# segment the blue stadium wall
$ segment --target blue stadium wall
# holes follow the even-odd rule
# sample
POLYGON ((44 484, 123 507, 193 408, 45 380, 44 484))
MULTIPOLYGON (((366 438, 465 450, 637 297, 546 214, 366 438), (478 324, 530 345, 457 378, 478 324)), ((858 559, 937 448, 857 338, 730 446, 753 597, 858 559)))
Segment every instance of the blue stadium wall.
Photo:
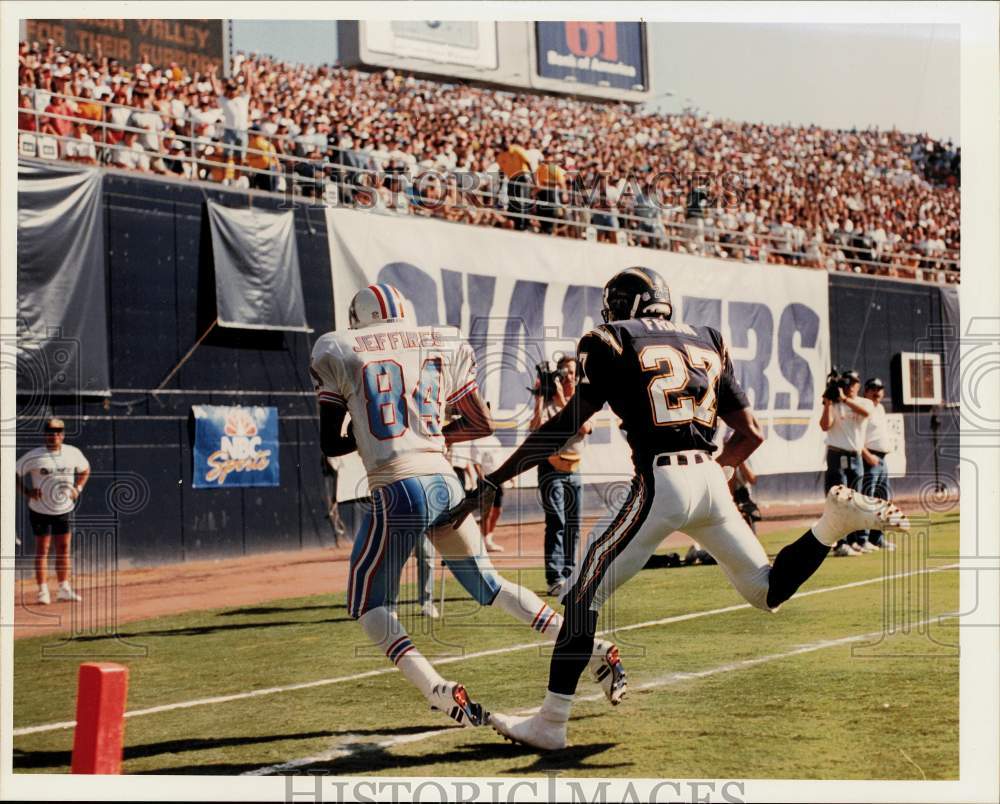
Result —
MULTIPOLYGON (((93 476, 78 511, 78 525, 114 526, 120 564, 138 566, 333 545, 333 534, 326 516, 326 483, 322 474, 314 400, 307 368, 312 341, 332 326, 333 293, 323 209, 304 205, 295 208, 295 226, 307 315, 313 334, 213 329, 160 395, 151 393, 183 358, 215 318, 214 276, 206 197, 231 206, 279 207, 281 200, 108 173, 104 187, 111 385, 112 398, 51 398, 50 411, 67 419, 68 442, 80 447, 91 461, 93 476), (199 491, 192 488, 193 404, 235 404, 275 406, 279 411, 281 487, 199 491)), ((830 275, 831 351, 835 365, 855 368, 864 376, 891 377, 890 356, 901 351, 937 351, 946 355, 946 366, 955 365, 946 334, 928 335, 957 322, 957 310, 941 288, 845 275, 830 275)), ((953 407, 937 411, 940 428, 931 430, 931 412, 905 412, 909 477, 896 484, 905 493, 921 493, 936 479, 957 489, 957 413, 953 407)), ((818 500, 822 492, 821 472, 761 477, 757 495, 763 502, 818 500)), ((516 493, 505 510, 541 518, 535 490, 516 493)), ((23 554, 33 550, 22 499, 16 513, 23 554)), ((595 513, 605 508, 599 488, 587 492, 584 508, 595 513)), ((947 401, 958 402, 957 378, 948 370, 947 401)), ((34 400, 18 398, 20 415, 38 415, 34 400)), ((344 506, 348 527, 353 527, 359 506, 344 506)), ((28 436, 19 439, 18 455, 30 446, 28 436)), ((30 428, 19 420, 19 432, 30 428)))

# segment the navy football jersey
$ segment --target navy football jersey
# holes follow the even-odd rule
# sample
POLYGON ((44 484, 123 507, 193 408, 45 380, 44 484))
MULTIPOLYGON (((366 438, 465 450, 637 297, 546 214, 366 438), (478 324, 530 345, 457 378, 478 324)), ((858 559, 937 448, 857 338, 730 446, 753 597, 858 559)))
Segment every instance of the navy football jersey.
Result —
POLYGON ((647 465, 656 454, 688 450, 715 451, 714 437, 719 415, 750 406, 734 375, 732 364, 720 333, 709 327, 674 323, 658 318, 637 318, 600 325, 582 338, 578 350, 579 392, 594 406, 600 407, 606 402, 620 419, 637 466, 647 465))

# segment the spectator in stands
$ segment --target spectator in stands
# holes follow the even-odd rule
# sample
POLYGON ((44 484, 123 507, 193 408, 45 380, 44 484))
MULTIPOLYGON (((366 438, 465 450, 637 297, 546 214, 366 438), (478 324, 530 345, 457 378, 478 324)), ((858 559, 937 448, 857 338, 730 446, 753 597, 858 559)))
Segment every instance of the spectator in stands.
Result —
MULTIPOLYGON (((273 140, 278 159, 288 159, 297 137, 304 155, 313 143, 330 156, 342 179, 350 167, 379 160, 413 173, 421 162, 445 170, 497 171, 505 175, 507 216, 491 211, 500 194, 487 187, 485 206, 462 213, 440 212, 444 217, 487 225, 529 228, 533 211, 532 186, 538 179, 510 182, 511 176, 535 173, 543 148, 546 163, 570 171, 569 156, 576 156, 589 188, 600 174, 616 185, 631 175, 719 176, 720 166, 731 166, 747 179, 739 214, 729 216, 727 203, 681 204, 681 217, 662 199, 658 224, 668 227, 670 247, 739 259, 763 259, 793 264, 863 265, 869 251, 878 270, 905 270, 915 274, 920 264, 956 266, 960 247, 960 151, 950 143, 895 131, 841 131, 716 120, 690 112, 671 116, 622 104, 587 102, 556 96, 521 94, 420 79, 386 70, 369 74, 337 67, 290 64, 264 57, 241 57, 234 88, 226 91, 213 75, 186 75, 175 65, 161 68, 144 55, 131 67, 97 52, 90 56, 22 42, 19 48, 19 85, 34 90, 33 108, 44 114, 60 80, 86 103, 85 84, 95 100, 104 97, 128 106, 132 90, 144 82, 154 88, 154 107, 168 128, 208 139, 224 135, 227 150, 244 150, 250 121, 260 122, 264 133, 272 136, 283 117, 289 121, 284 140, 273 140), (356 156, 339 157, 329 146, 350 136, 356 156), (682 238, 685 212, 701 212, 687 229, 694 235, 682 238)), ((653 245, 640 196, 627 195, 617 211, 612 197, 594 214, 617 222, 618 212, 633 218, 625 227, 640 244, 653 245)), ((129 112, 106 112, 109 143, 118 142, 129 112)), ((585 226, 587 214, 567 209, 564 221, 585 226)), ((560 227, 542 222, 541 230, 560 234, 560 227)), ((601 239, 615 239, 614 226, 608 226, 601 239)))
POLYGON ((533 208, 530 199, 533 192, 532 178, 535 168, 532 164, 531 157, 524 145, 525 139, 523 135, 520 142, 511 143, 504 141, 500 143, 497 163, 508 181, 507 188, 508 201, 507 209, 512 215, 514 228, 520 232, 529 227, 528 215, 533 208))
MULTIPOLYGON (((54 94, 45 110, 46 115, 42 117, 41 133, 55 136, 61 138, 68 137, 72 130, 72 124, 73 110, 65 99, 54 94)), ((63 143, 60 139, 60 149, 62 150, 63 143)))
POLYGON ((36 132, 38 128, 37 123, 38 118, 34 113, 34 109, 31 96, 27 93, 22 91, 19 95, 18 131, 36 132))
POLYGON ((539 225, 541 233, 552 234, 557 227, 562 231, 562 227, 557 223, 565 218, 565 195, 567 188, 567 183, 565 170, 557 164, 550 162, 540 163, 535 171, 537 210, 539 217, 539 225))
MULTIPOLYGON (((243 162, 248 142, 248 121, 250 96, 254 88, 253 72, 247 62, 241 64, 241 81, 234 79, 227 80, 224 86, 217 78, 217 68, 213 67, 210 73, 210 80, 218 102, 222 110, 223 124, 222 143, 228 146, 236 145, 236 156, 239 162, 243 162)), ((233 149, 227 148, 225 153, 230 156, 233 149)))
POLYGON ((131 118, 132 110, 128 105, 128 100, 125 88, 120 86, 114 92, 111 106, 106 107, 107 121, 109 125, 106 129, 106 138, 108 142, 113 144, 118 142, 123 138, 124 130, 131 118))
POLYGON ((160 133, 166 129, 162 116, 154 107, 149 87, 144 85, 139 85, 133 91, 133 102, 136 107, 129 116, 127 125, 132 128, 139 129, 145 131, 139 137, 139 142, 144 150, 150 154, 157 155, 162 153, 162 145, 160 133))
POLYGON ((150 172, 150 160, 148 155, 138 139, 138 134, 134 131, 126 130, 120 143, 115 147, 112 162, 113 166, 133 170, 150 172))
POLYGON ((68 160, 88 165, 97 165, 97 153, 93 137, 87 132, 85 124, 79 120, 73 123, 72 138, 65 141, 63 145, 63 157, 68 160))
POLYGON ((249 178, 250 187, 274 192, 277 186, 277 178, 276 171, 278 164, 275 150, 270 140, 263 132, 259 124, 255 124, 250 127, 250 136, 246 161, 248 168, 252 168, 249 178))
POLYGON ((88 130, 92 132, 95 131, 95 127, 103 120, 104 114, 103 108, 94 98, 94 88, 83 84, 78 91, 80 99, 77 104, 76 116, 90 121, 88 125, 88 130))
POLYGON ((171 138, 167 138, 164 143, 165 151, 164 165, 167 172, 173 175, 191 178, 193 174, 193 166, 190 160, 186 159, 187 153, 187 147, 183 141, 171 138))

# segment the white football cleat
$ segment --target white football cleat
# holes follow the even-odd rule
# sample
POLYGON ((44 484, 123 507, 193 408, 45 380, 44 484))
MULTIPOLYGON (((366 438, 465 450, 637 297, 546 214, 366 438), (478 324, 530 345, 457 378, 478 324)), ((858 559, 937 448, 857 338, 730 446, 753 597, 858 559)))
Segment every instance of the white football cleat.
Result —
POLYGON ((542 751, 560 750, 566 747, 566 721, 558 722, 544 718, 540 713, 530 717, 516 716, 493 713, 490 717, 490 724, 497 733, 509 740, 520 743, 542 751))
POLYGON ((608 645, 608 647, 589 661, 589 666, 593 680, 601 686, 606 698, 613 706, 617 706, 624 697, 627 691, 627 677, 622 664, 617 646, 612 644, 604 643, 598 646, 608 645))
POLYGON ((905 514, 890 501, 880 499, 864 495, 843 485, 836 485, 831 488, 826 498, 823 516, 837 532, 845 535, 854 531, 865 530, 908 530, 911 524, 905 514))
POLYGON ((472 702, 462 684, 451 682, 435 686, 428 697, 432 710, 442 711, 462 726, 478 726, 485 725, 489 720, 489 715, 480 704, 472 702))
POLYGON ((78 602, 82 600, 81 596, 76 593, 71 587, 68 582, 64 582, 59 585, 56 599, 57 601, 78 602))
POLYGON ((439 619, 440 615, 436 606, 432 601, 428 601, 422 605, 421 610, 422 616, 432 619, 439 619))
POLYGON ((51 602, 50 593, 47 585, 44 585, 38 588, 37 601, 40 605, 49 605, 51 602))

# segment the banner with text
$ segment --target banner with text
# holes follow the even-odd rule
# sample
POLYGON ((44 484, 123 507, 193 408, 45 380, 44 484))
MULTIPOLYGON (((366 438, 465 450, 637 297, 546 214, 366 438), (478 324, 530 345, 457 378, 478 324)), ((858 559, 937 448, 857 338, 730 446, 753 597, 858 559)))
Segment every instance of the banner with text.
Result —
MULTIPOLYGON (((768 437, 754 457, 755 471, 765 475, 821 470, 824 452, 823 434, 818 425, 820 400, 829 363, 828 288, 826 272, 771 265, 732 262, 645 249, 556 238, 414 218, 391 220, 360 211, 328 208, 326 212, 337 325, 346 327, 348 306, 356 290, 373 283, 393 283, 412 304, 418 323, 458 325, 477 353, 481 391, 491 403, 501 441, 507 446, 523 440, 532 410, 531 388, 537 363, 576 351, 577 339, 601 322, 602 286, 615 272, 639 263, 658 270, 669 284, 674 302, 674 320, 712 326, 721 331, 729 347, 736 372, 768 437)), ((629 452, 614 417, 607 408, 599 416, 582 467, 593 482, 630 473, 629 452)))
POLYGON ((276 407, 240 407, 193 405, 192 409, 195 419, 195 437, 193 483, 194 488, 265 487, 278 486, 280 481, 279 462, 278 419, 276 407))
POLYGON ((157 67, 167 68, 173 61, 190 72, 208 73, 214 65, 228 73, 227 21, 223 19, 145 19, 118 18, 114 19, 30 19, 23 22, 23 39, 43 43, 50 38, 58 45, 73 51, 119 60, 126 72, 135 64, 145 60, 157 67))

